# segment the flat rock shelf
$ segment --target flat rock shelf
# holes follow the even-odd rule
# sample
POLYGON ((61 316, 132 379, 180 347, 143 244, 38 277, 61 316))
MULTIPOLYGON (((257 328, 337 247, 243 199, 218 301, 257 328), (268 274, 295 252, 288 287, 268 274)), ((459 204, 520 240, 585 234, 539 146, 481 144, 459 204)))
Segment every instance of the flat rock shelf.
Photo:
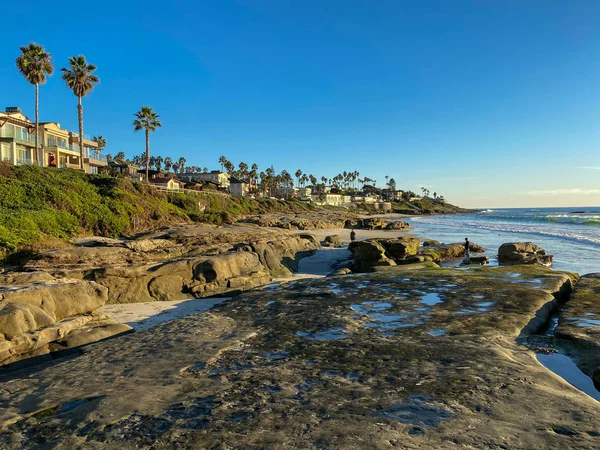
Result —
POLYGON ((394 448, 430 449, 483 448, 536 449, 562 448, 579 449, 597 448, 600 431, 600 409, 597 402, 539 364, 535 353, 519 343, 519 337, 545 327, 553 304, 569 294, 573 275, 533 266, 460 270, 430 267, 417 269, 401 266, 372 273, 304 280, 246 293, 219 304, 207 313, 185 317, 147 330, 88 346, 82 356, 1 376, 0 417, 0 447, 18 449, 44 446, 56 448, 224 448, 383 449, 394 448))

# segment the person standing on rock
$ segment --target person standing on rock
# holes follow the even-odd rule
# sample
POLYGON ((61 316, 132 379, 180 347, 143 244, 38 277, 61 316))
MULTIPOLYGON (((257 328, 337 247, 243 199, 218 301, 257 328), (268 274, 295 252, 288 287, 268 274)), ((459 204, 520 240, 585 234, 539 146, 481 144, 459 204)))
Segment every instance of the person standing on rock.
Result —
POLYGON ((463 261, 465 263, 469 263, 470 261, 470 244, 468 238, 465 238, 465 245, 464 243, 465 249, 465 255, 463 261))
POLYGON ((353 243, 356 239, 356 234, 354 230, 353 228, 350 234, 350 239, 353 243))

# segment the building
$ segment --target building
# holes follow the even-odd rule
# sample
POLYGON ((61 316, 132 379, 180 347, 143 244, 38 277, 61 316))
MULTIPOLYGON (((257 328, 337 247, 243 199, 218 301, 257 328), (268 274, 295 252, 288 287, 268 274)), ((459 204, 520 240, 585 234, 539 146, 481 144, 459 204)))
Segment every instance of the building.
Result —
POLYGON ((249 186, 248 182, 238 179, 233 176, 229 178, 230 187, 230 191, 233 196, 247 196, 249 193, 249 186))
MULTIPOLYGON (((38 149, 36 155, 35 144, 35 124, 16 107, 7 107, 5 112, 0 112, 0 160, 16 165, 23 164, 35 164, 45 167, 51 167, 81 169, 81 157, 78 134, 61 129, 59 124, 55 122, 40 122, 38 130, 38 149)), ((97 173, 100 168, 108 165, 106 157, 99 152, 97 144, 90 140, 83 138, 83 170, 88 173, 97 173)))
POLYGON ((163 189, 177 191, 181 189, 185 186, 185 183, 179 181, 171 177, 165 178, 167 177, 156 177, 158 178, 153 178, 149 181, 155 186, 163 188, 163 189))
POLYGON ((210 172, 204 173, 189 172, 183 173, 178 175, 181 180, 188 181, 197 181, 212 182, 217 183, 219 187, 226 189, 230 186, 229 178, 229 174, 216 170, 210 172))
MULTIPOLYGON (((5 112, 0 112, 0 159, 4 162, 16 165, 25 164, 33 164, 35 160, 35 125, 16 107, 7 107, 5 112)), ((37 145, 41 145, 40 141, 37 145)))
POLYGON ((132 179, 136 181, 141 181, 143 176, 139 173, 140 169, 139 167, 129 164, 121 164, 114 161, 109 161, 108 166, 112 172, 113 171, 119 175, 132 179))
POLYGON ((298 189, 298 197, 302 199, 311 199, 312 192, 312 188, 310 187, 304 187, 298 189))
POLYGON ((342 206, 344 203, 344 196, 339 194, 332 194, 329 193, 325 194, 312 194, 311 197, 312 201, 318 204, 324 205, 337 206, 342 206))

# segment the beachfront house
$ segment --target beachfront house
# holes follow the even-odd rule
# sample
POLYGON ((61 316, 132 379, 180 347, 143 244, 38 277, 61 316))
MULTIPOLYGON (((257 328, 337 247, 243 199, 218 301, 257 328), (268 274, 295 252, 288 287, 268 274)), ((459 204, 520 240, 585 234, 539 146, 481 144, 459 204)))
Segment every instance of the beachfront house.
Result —
POLYGON ((229 179, 230 187, 230 191, 233 196, 247 196, 249 193, 249 183, 232 176, 229 179))
POLYGON ((214 171, 203 173, 193 172, 189 172, 183 173, 178 175, 179 179, 186 181, 195 181, 212 182, 217 184, 221 188, 225 189, 229 187, 229 174, 215 170, 214 171))
MULTIPOLYGON (((16 165, 27 164, 36 164, 43 167, 70 168, 79 170, 81 166, 81 159, 78 134, 62 129, 58 122, 40 122, 38 130, 38 148, 36 153, 35 144, 35 124, 16 107, 7 107, 4 112, 0 112, 0 160, 16 165)), ((98 145, 94 142, 84 138, 83 143, 84 148, 83 167, 86 173, 98 173, 99 168, 108 166, 107 158, 98 151, 98 145)))
POLYGON ((112 172, 123 177, 129 178, 135 181, 141 181, 143 176, 139 173, 140 169, 138 166, 130 165, 132 164, 122 163, 122 164, 115 161, 109 161, 108 166, 112 172))
POLYGON ((175 191, 182 190, 185 185, 185 183, 179 181, 171 177, 156 177, 150 179, 151 184, 157 187, 168 190, 175 191))
POLYGON ((322 194, 311 194, 311 200, 315 203, 321 205, 338 206, 342 206, 344 202, 344 196, 339 194, 324 193, 322 194))
POLYGON ((35 127, 31 120, 24 115, 18 107, 7 107, 5 112, 0 112, 0 159, 4 162, 16 165, 25 164, 33 164, 35 152, 35 137, 34 133, 35 127))

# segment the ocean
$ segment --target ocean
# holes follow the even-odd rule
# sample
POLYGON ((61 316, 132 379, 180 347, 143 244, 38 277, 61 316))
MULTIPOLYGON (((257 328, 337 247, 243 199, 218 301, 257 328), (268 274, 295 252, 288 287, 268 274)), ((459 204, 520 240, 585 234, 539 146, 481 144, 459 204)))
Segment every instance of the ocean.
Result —
POLYGON ((412 234, 422 239, 425 237, 443 242, 464 242, 465 237, 487 249, 485 254, 490 256, 490 264, 497 264, 496 256, 498 248, 502 243, 528 241, 535 243, 554 256, 553 269, 572 271, 581 274, 600 272, 600 207, 572 207, 568 208, 530 208, 508 209, 488 209, 472 214, 421 216, 408 219, 414 227, 412 234))

